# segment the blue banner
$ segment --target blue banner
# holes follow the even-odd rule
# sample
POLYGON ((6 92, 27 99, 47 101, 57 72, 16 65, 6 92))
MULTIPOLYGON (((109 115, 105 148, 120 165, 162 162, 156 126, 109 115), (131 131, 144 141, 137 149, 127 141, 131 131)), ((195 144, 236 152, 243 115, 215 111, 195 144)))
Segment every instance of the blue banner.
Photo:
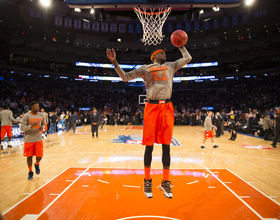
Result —
POLYGON ((199 21, 195 20, 194 23, 194 31, 200 31, 200 21, 198 20, 199 21))
POLYGON ((173 26, 173 22, 167 22, 167 32, 171 33, 170 32, 172 33, 174 30, 173 26))
POLYGON ((226 16, 222 18, 222 27, 229 27, 229 16, 226 16))
POLYGON ((214 18, 213 21, 213 29, 217 29, 220 28, 220 19, 218 18, 214 18))
POLYGON ((127 32, 130 33, 134 33, 134 25, 136 24, 132 23, 128 23, 127 32))
POLYGON ((136 23, 135 28, 135 33, 142 33, 142 24, 140 23, 136 23))
POLYGON ((233 15, 232 18, 232 26, 236 26, 239 25, 239 14, 235 14, 237 15, 233 15))
POLYGON ((248 24, 248 13, 242 13, 241 16, 241 24, 248 24))
POLYGON ((183 25, 182 21, 178 21, 180 22, 176 22, 176 30, 182 30, 183 29, 183 25))
POLYGON ((187 21, 186 20, 185 27, 185 31, 188 32, 192 31, 192 27, 191 22, 187 21))
MULTIPOLYGON (((153 1, 141 0, 129 0, 124 1, 108 0, 64 0, 66 3, 71 4, 84 4, 91 5, 95 4, 100 5, 112 4, 114 5, 118 3, 128 3, 136 5, 143 5, 148 3, 146 2, 152 2, 150 3, 152 6, 153 2, 152 4, 153 1)), ((187 0, 181 1, 183 0, 178 0, 166 1, 166 0, 162 2, 164 3, 181 4, 183 3, 188 4, 214 4, 214 3, 218 5, 220 3, 235 4, 238 6, 239 4, 243 2, 243 0, 214 0, 216 1, 210 0, 187 0)))
POLYGON ((268 15, 268 8, 262 8, 264 9, 257 10, 252 12, 252 18, 256 18, 261 17, 268 15))
POLYGON ((208 20, 204 22, 204 30, 210 30, 211 29, 210 24, 210 20, 208 20))
POLYGON ((27 9, 28 15, 28 16, 36 18, 43 19, 43 13, 39 11, 29 9, 28 11, 27 9))

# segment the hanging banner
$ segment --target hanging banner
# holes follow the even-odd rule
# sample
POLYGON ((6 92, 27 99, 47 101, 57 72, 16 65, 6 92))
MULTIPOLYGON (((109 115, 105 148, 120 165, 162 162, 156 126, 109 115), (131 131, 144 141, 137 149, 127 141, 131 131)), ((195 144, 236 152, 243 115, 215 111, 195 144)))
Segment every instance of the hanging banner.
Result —
POLYGON ((90 22, 86 21, 83 21, 83 29, 89 31, 90 29, 90 22))
POLYGON ((59 27, 63 27, 62 26, 63 19, 62 16, 55 16, 55 26, 59 27))
POLYGON ((117 31, 117 23, 110 23, 110 32, 112 33, 116 33, 117 31))
POLYGON ((191 22, 187 21, 186 20, 185 27, 185 31, 187 32, 190 31, 188 32, 192 31, 192 27, 191 22))
POLYGON ((248 13, 242 13, 241 16, 241 24, 248 24, 248 13))
POLYGON ((142 33, 142 24, 137 22, 136 25, 135 29, 135 33, 142 33))
POLYGON ((67 18, 65 18, 65 23, 64 24, 65 28, 72 28, 72 18, 65 17, 67 18))
POLYGON ((229 27, 229 18, 230 17, 226 16, 222 18, 222 27, 229 27))
POLYGON ((239 14, 235 14, 237 15, 233 15, 232 18, 232 26, 236 26, 239 25, 239 14))
POLYGON ((217 29, 220 28, 220 22, 219 18, 214 18, 213 21, 213 29, 217 29))
POLYGON ((135 24, 133 23, 128 23, 128 33, 134 33, 134 28, 135 24))
POLYGON ((211 29, 210 24, 210 20, 208 20, 203 23, 204 25, 204 30, 210 30, 211 29))
POLYGON ((93 23, 92 21, 92 30, 95 31, 99 31, 100 27, 100 25, 98 21, 94 21, 93 23))
POLYGON ((126 33, 126 24, 124 23, 119 23, 119 33, 126 33))
POLYGON ((108 23, 102 23, 101 26, 101 31, 104 32, 108 32, 108 23))
POLYGON ((28 14, 28 16, 36 18, 43 19, 43 13, 42 12, 29 9, 27 12, 28 14))
POLYGON ((172 33, 174 30, 173 26, 173 22, 167 22, 167 32, 171 33, 170 32, 172 33))
POLYGON ((74 19, 74 28, 77 29, 81 29, 81 20, 79 19, 74 19))
POLYGON ((183 29, 183 25, 182 21, 178 21, 177 23, 176 21, 176 30, 182 30, 183 29))
POLYGON ((257 10, 252 12, 252 18, 256 18, 261 17, 268 15, 268 8, 262 8, 264 9, 257 10))
POLYGON ((195 20, 194 23, 194 31, 200 31, 200 21, 199 20, 195 20))

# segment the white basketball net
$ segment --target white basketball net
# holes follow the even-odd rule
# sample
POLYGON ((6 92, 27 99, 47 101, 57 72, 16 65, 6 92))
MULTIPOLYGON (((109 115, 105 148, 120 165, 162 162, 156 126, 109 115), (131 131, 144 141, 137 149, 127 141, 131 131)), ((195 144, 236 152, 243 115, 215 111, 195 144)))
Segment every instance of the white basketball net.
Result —
POLYGON ((150 12, 146 12, 146 8, 141 9, 139 8, 134 8, 134 10, 142 24, 143 30, 143 37, 142 41, 146 46, 146 44, 151 45, 151 44, 155 45, 160 44, 165 36, 165 35, 162 34, 162 29, 165 22, 172 9, 171 7, 168 7, 164 8, 159 8, 158 12, 154 12, 156 8, 150 8, 150 12))

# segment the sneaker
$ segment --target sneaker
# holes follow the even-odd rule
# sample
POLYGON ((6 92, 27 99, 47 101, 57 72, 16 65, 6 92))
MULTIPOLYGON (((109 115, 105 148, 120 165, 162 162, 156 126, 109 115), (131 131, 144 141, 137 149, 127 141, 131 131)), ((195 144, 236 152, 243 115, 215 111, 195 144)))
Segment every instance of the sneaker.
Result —
POLYGON ((165 181, 163 179, 159 187, 163 192, 164 195, 168 198, 172 198, 173 196, 171 191, 170 182, 171 181, 165 181))
POLYGON ((147 181, 144 177, 144 194, 147 198, 151 198, 153 197, 152 188, 152 179, 148 180, 147 181))
POLYGON ((201 146, 201 149, 208 149, 204 146, 201 146))
POLYGON ((12 148, 12 145, 9 145, 6 147, 11 148, 12 148))
POLYGON ((28 176, 28 180, 33 180, 33 171, 29 171, 28 176))
POLYGON ((276 146, 277 145, 271 144, 273 148, 276 148, 276 146))
POLYGON ((213 148, 218 148, 220 146, 214 145, 213 148))
POLYGON ((37 166, 36 163, 34 163, 35 171, 38 176, 40 173, 39 163, 37 166))
POLYGON ((1 150, 4 150, 3 146, 1 144, 1 150))
POLYGON ((229 139, 227 140, 234 140, 231 138, 229 139))

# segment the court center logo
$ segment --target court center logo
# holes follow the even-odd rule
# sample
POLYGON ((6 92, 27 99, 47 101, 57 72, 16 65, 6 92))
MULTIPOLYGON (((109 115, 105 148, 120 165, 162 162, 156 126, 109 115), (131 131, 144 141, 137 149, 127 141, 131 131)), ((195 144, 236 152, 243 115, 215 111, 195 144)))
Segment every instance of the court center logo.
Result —
MULTIPOLYGON (((118 143, 129 144, 133 144, 142 145, 142 134, 129 134, 125 135, 118 135, 116 139, 112 139, 112 143, 118 143)), ((171 144, 171 146, 181 146, 180 142, 174 137, 172 137, 171 144)))
POLYGON ((238 145, 249 149, 262 149, 271 150, 275 150, 275 149, 267 147, 260 145, 238 145))

